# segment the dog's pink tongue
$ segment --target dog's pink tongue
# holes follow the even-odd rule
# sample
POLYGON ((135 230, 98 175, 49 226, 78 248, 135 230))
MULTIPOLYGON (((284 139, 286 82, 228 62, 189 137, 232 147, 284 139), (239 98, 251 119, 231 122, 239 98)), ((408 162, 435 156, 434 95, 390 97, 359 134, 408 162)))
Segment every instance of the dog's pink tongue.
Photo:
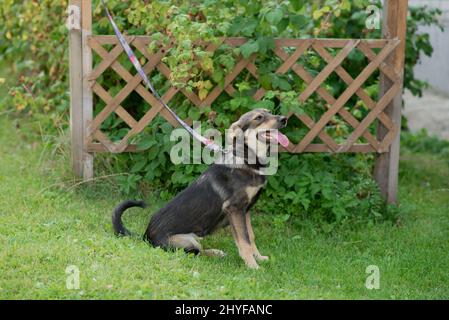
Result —
POLYGON ((275 131, 274 136, 274 137, 278 142, 280 144, 285 148, 287 148, 289 144, 289 139, 285 135, 278 131, 275 131))

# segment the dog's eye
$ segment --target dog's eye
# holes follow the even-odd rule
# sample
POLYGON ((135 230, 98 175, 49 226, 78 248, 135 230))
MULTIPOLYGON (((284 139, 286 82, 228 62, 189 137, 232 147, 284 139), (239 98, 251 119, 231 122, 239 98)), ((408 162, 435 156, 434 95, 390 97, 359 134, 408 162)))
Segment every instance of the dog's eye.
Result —
POLYGON ((259 121, 263 119, 263 116, 261 115, 259 115, 255 117, 254 120, 259 121))

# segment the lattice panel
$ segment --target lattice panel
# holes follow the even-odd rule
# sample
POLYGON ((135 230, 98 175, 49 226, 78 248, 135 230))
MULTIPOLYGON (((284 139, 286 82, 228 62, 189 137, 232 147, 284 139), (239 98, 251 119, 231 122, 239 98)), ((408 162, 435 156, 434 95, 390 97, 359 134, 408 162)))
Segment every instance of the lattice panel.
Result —
MULTIPOLYGON (((398 44, 399 40, 311 39, 276 39, 273 53, 282 61, 276 72, 280 74, 293 73, 305 83, 305 89, 298 94, 298 99, 304 103, 313 95, 319 96, 326 104, 327 108, 316 121, 308 114, 290 114, 289 117, 297 117, 309 130, 297 144, 292 144, 287 151, 296 153, 311 152, 387 152, 399 128, 384 111, 400 90, 402 78, 386 67, 385 60, 398 44), (362 86, 376 70, 380 70, 392 83, 391 87, 378 101, 374 101, 362 86), (354 78, 341 65, 355 49, 361 52, 369 61, 363 71, 354 78), (339 143, 326 132, 326 128, 336 117, 349 124, 352 129, 345 141, 339 143), (305 53, 312 50, 327 64, 314 76, 299 62, 305 53), (354 95, 371 110, 363 119, 359 120, 344 107, 354 95), (345 90, 336 98, 326 88, 325 82, 332 74, 336 74, 346 86, 345 90), (388 130, 388 134, 380 142, 369 130, 370 125, 377 120, 388 130), (335 56, 330 53, 328 48, 342 48, 335 56), (367 143, 357 143, 362 137, 367 143)), ((114 36, 91 36, 88 41, 89 46, 102 60, 94 69, 88 78, 92 85, 93 92, 105 102, 105 107, 100 111, 89 125, 86 144, 89 152, 107 151, 117 153, 128 151, 136 151, 136 147, 129 143, 131 137, 141 132, 159 114, 174 126, 179 125, 149 91, 144 87, 138 74, 134 75, 117 60, 125 53, 114 36), (101 124, 113 113, 122 119, 130 129, 120 142, 112 142, 100 128, 101 124), (151 107, 140 120, 136 120, 122 105, 126 98, 135 91, 151 107), (121 77, 126 84, 114 97, 99 83, 99 77, 110 68, 121 77), (110 50, 105 49, 105 45, 113 46, 110 50)), ((167 104, 176 94, 181 93, 196 107, 200 108, 211 105, 224 92, 232 96, 236 90, 233 85, 234 80, 243 72, 248 72, 257 79, 258 73, 254 55, 247 59, 240 58, 231 72, 225 76, 224 86, 216 85, 203 101, 193 92, 171 86, 162 97, 167 104)), ((164 48, 155 54, 150 54, 146 49, 151 41, 150 37, 142 36, 131 36, 126 39, 146 61, 144 69, 147 74, 157 71, 169 80, 171 70, 162 61, 169 47, 164 48)), ((226 38, 221 41, 231 46, 240 46, 247 41, 243 38, 226 38)), ((266 91, 261 88, 254 93, 254 100, 261 100, 266 91)), ((210 51, 216 51, 218 44, 202 44, 210 51)))

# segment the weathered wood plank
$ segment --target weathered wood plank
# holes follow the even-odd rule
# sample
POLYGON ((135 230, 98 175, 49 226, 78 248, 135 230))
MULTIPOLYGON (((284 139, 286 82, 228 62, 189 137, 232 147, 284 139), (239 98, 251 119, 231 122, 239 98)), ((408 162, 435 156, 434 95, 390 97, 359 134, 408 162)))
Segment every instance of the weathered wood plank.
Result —
MULTIPOLYGON (((110 152, 110 151, 107 147, 100 143, 89 143, 87 146, 87 150, 90 152, 95 153, 110 152)), ((139 152, 138 148, 137 150, 137 145, 131 144, 127 146, 123 152, 139 152)))
MULTIPOLYGON (((69 32, 70 86, 70 121, 71 143, 71 149, 72 165, 74 173, 77 178, 82 178, 83 174, 83 125, 83 112, 82 97, 83 93, 82 80, 82 39, 81 28, 78 29, 74 28, 81 24, 81 21, 73 21, 72 27, 69 32)), ((76 19, 80 18, 81 10, 81 0, 71 0, 69 3, 73 11, 69 12, 69 15, 68 19, 76 19)))
MULTIPOLYGON (((350 153, 371 153, 376 152, 374 148, 368 144, 355 144, 347 151, 350 153)), ((329 152, 333 152, 327 145, 323 144, 311 144, 306 148, 306 152, 316 153, 329 152)), ((110 152, 107 147, 100 143, 90 143, 87 147, 88 151, 97 153, 106 152, 110 152)), ((139 152, 137 145, 133 144, 129 144, 122 152, 139 152)), ((292 152, 288 151, 281 147, 278 149, 282 152, 292 152)))
MULTIPOLYGON (((308 42, 312 39, 289 39, 285 38, 279 39, 279 38, 274 40, 275 45, 281 47, 297 47, 302 46, 304 42, 308 42)), ((327 47, 334 48, 343 48, 351 39, 337 39, 329 38, 331 39, 322 38, 320 39, 313 39, 313 41, 317 41, 327 47)), ((92 36, 99 44, 103 45, 118 44, 118 41, 115 35, 96 35, 92 36)), ((370 48, 381 48, 385 46, 388 40, 386 39, 360 39, 361 42, 365 44, 370 48)), ((240 46, 247 42, 248 38, 238 37, 228 37, 230 38, 221 39, 221 42, 233 46, 240 46)), ((125 36, 125 39, 128 41, 134 38, 147 45, 152 43, 151 36, 125 36)), ((204 45, 204 41, 197 41, 195 44, 204 45)))
MULTIPOLYGON (((367 144, 355 144, 351 146, 351 148, 346 152, 351 153, 371 153, 376 151, 371 145, 367 144)), ((309 144, 302 152, 309 152, 313 153, 324 152, 332 152, 332 151, 327 145, 323 144, 309 144)), ((299 153, 301 152, 296 151, 292 152, 299 153)), ((340 147, 341 145, 337 146, 340 147)))
MULTIPOLYGON (((392 120, 398 129, 392 141, 389 152, 378 155, 375 165, 374 172, 374 177, 379 185, 380 189, 386 200, 390 203, 397 203, 398 171, 399 163, 400 141, 401 112, 402 104, 402 86, 404 70, 404 66, 406 39, 408 0, 387 0, 384 5, 383 37, 388 39, 395 38, 399 39, 400 43, 396 49, 385 61, 388 67, 401 77, 401 89, 394 99, 386 108, 385 112, 392 120)), ((393 84, 390 79, 381 73, 380 86, 380 95, 385 94, 393 84)), ((378 132, 378 138, 383 140, 388 133, 388 129, 379 123, 378 132)))
MULTIPOLYGON (((93 97, 91 85, 91 82, 88 77, 92 71, 92 53, 87 41, 92 32, 92 5, 91 1, 83 0, 81 5, 82 31, 82 53, 83 91, 82 95, 83 107, 83 117, 82 122, 84 138, 83 136, 84 144, 86 142, 88 124, 92 121, 93 113, 93 97)), ((93 178, 93 154, 89 153, 84 147, 83 158, 83 179, 88 180, 93 178)))

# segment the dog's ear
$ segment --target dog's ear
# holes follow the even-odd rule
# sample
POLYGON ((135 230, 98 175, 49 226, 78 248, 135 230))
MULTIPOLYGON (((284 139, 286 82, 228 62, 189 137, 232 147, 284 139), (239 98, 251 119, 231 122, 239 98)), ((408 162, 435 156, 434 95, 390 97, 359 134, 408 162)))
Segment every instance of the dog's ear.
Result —
POLYGON ((228 134, 229 138, 233 139, 233 138, 241 136, 246 129, 247 129, 248 123, 246 117, 242 116, 239 120, 235 122, 229 127, 228 134))
POLYGON ((233 123, 229 128, 229 133, 230 135, 235 136, 239 134, 239 131, 243 131, 242 128, 242 122, 239 118, 239 120, 233 123))
POLYGON ((236 138, 241 136, 243 133, 239 124, 238 121, 231 125, 227 131, 226 138, 226 140, 230 143, 236 139, 236 138))

